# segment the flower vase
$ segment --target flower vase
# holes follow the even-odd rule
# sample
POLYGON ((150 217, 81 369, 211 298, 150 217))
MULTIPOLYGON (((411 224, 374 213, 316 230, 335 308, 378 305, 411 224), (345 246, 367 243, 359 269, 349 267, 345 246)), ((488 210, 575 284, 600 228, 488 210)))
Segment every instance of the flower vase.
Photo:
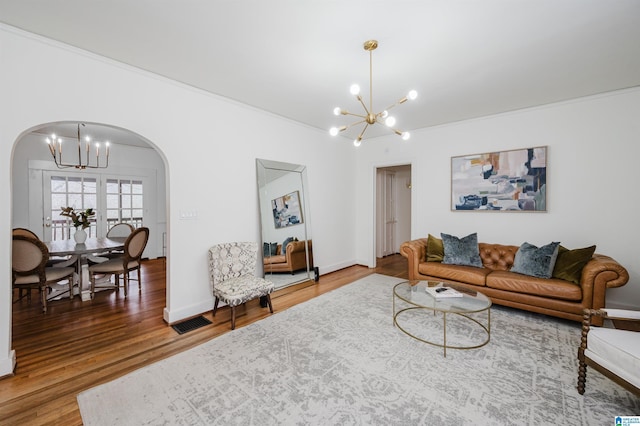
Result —
POLYGON ((87 238, 87 234, 85 230, 84 229, 76 228, 76 230, 74 234, 74 239, 77 245, 78 244, 84 244, 87 238))

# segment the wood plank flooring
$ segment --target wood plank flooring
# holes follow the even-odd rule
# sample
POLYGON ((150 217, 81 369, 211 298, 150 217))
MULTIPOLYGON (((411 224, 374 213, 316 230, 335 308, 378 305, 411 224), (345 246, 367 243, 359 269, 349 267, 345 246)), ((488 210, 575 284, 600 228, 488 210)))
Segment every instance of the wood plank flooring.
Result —
MULTIPOLYGON (((137 282, 131 281, 128 299, 124 299, 123 292, 105 291, 98 293, 93 301, 83 302, 78 298, 50 302, 48 314, 42 314, 36 294, 30 305, 25 299, 13 304, 13 348, 16 352, 17 364, 15 375, 0 379, 0 425, 42 425, 46 424, 81 425, 82 421, 75 396, 82 391, 121 376, 136 369, 190 348, 217 336, 230 331, 230 313, 226 307, 219 310, 214 320, 210 312, 203 315, 214 323, 181 335, 163 321, 163 310, 165 306, 165 261, 161 259, 144 262, 142 269, 142 292, 137 291, 137 282)), ((321 276, 318 283, 297 285, 275 292, 272 297, 275 312, 281 311, 373 273, 378 273, 407 278, 407 260, 398 254, 378 260, 378 268, 372 269, 361 266, 355 266, 321 276)), ((237 326, 239 328, 270 315, 268 309, 259 307, 259 301, 252 301, 238 311, 237 326)))

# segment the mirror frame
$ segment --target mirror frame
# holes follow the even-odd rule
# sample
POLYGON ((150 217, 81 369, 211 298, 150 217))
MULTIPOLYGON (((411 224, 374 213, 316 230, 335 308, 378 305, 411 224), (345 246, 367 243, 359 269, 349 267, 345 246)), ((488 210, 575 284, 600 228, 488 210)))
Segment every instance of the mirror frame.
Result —
MULTIPOLYGON (((306 275, 301 279, 294 278, 291 282, 287 282, 283 285, 276 285, 276 289, 313 280, 311 276, 312 266, 313 259, 309 247, 309 241, 311 232, 308 193, 308 186, 306 166, 282 162, 256 158, 256 170, 259 204, 261 246, 264 247, 264 243, 267 239, 266 226, 274 226, 273 219, 265 223, 267 217, 272 218, 273 214, 271 207, 271 201, 279 196, 284 195, 279 193, 276 195, 268 193, 267 185, 271 182, 276 180, 290 173, 295 173, 299 175, 300 179, 300 193, 301 211, 303 220, 302 222, 305 245, 306 275), (278 175, 275 179, 271 175, 278 175)), ((266 279, 274 273, 268 274, 264 267, 264 250, 262 251, 263 267, 263 275, 266 279)), ((298 188, 292 188, 293 192, 298 188)))

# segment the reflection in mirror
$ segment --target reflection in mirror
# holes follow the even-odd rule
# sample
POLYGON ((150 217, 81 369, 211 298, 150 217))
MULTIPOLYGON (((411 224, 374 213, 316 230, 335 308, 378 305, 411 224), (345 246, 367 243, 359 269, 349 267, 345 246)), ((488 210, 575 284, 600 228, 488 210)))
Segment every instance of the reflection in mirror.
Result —
POLYGON ((265 278, 274 283, 276 288, 281 288, 294 284, 310 280, 313 267, 313 255, 307 196, 307 178, 305 166, 261 159, 256 160, 260 211, 264 272, 265 278))

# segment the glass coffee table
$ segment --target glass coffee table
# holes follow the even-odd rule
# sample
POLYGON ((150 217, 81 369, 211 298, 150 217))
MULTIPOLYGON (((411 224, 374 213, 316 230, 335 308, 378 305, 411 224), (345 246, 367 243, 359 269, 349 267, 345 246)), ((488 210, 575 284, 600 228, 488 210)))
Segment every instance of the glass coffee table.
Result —
MULTIPOLYGON (((486 345, 490 339, 490 308, 492 304, 491 300, 482 293, 451 284, 433 281, 406 281, 393 286, 393 323, 404 333, 419 341, 443 348, 445 358, 447 349, 474 349, 486 345), (447 341, 447 315, 455 315, 467 323, 466 328, 473 327, 480 331, 481 336, 470 340, 466 343, 461 342, 451 343, 447 341), (435 321, 442 320, 442 340, 436 341, 435 336, 420 337, 418 332, 423 330, 415 326, 416 318, 412 315, 415 330, 409 330, 409 315, 414 314, 421 315, 420 311, 426 313, 418 321, 424 325, 428 321, 435 321), (450 287, 463 295, 459 297, 437 298, 427 291, 427 287, 450 287), (486 312, 486 323, 480 318, 473 318, 472 314, 486 312)), ((467 329, 466 333, 474 333, 467 329)))

